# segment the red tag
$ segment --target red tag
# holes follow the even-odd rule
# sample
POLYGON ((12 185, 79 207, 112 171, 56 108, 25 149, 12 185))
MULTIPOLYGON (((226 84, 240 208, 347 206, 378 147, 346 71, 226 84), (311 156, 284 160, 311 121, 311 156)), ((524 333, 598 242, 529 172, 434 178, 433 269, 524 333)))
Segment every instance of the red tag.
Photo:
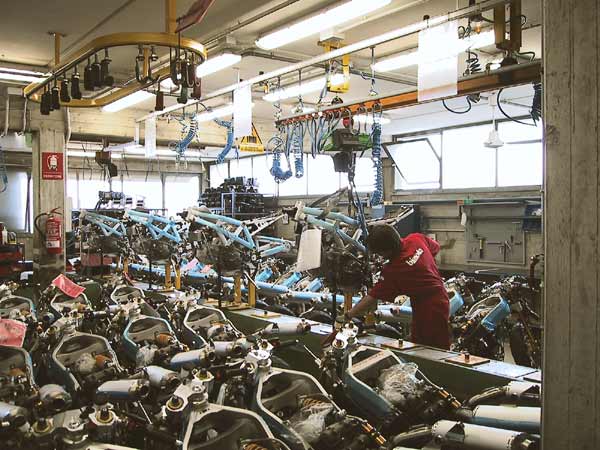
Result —
POLYGON ((63 153, 55 152, 42 152, 41 164, 42 168, 42 180, 63 180, 64 170, 64 164, 63 153))
POLYGON ((212 266, 210 265, 206 265, 201 269, 201 273, 205 274, 210 272, 212 270, 212 266))
POLYGON ((69 279, 63 274, 60 274, 53 280, 51 284, 56 287, 71 298, 75 298, 82 294, 85 290, 85 288, 78 285, 69 279))
POLYGON ((0 319, 0 345, 12 346, 17 347, 22 347, 25 337, 27 329, 27 325, 22 322, 14 320, 8 319, 0 319))

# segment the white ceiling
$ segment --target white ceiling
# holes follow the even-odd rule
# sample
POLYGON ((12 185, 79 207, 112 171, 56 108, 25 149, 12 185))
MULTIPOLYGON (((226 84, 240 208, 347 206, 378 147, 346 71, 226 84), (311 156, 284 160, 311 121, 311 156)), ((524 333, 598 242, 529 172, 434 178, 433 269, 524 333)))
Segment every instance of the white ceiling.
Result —
MULTIPOLYGON (((3 66, 15 63, 31 66, 46 66, 53 59, 53 41, 47 31, 56 31, 67 35, 63 41, 64 55, 81 46, 93 38, 105 34, 124 31, 162 31, 164 27, 164 0, 55 0, 19 0, 0 7, 0 60, 3 66)), ((255 39, 260 35, 340 1, 330 0, 242 0, 216 0, 202 23, 189 29, 185 34, 209 45, 209 57, 223 47, 215 46, 214 37, 228 28, 284 3, 289 5, 277 12, 259 19, 229 34, 236 42, 234 48, 238 51, 251 50, 255 39)), ((424 14, 435 16, 468 5, 468 0, 393 0, 389 6, 342 27, 347 44, 421 20, 424 14)), ((446 112, 440 104, 432 103, 389 114, 394 117, 393 130, 411 130, 419 127, 419 122, 453 123, 457 121, 478 121, 489 113, 490 108, 481 104, 474 107, 469 114, 458 116, 446 112)), ((235 82, 238 78, 245 79, 285 66, 290 63, 248 55, 237 66, 203 78, 203 91, 207 93, 235 82)), ((524 50, 541 51, 541 0, 523 0, 523 12, 528 18, 527 27, 533 27, 524 33, 524 50)), ((273 52, 273 57, 281 56, 303 59, 323 53, 323 49, 316 44, 317 38, 311 37, 290 44, 273 52)), ((378 58, 417 46, 416 35, 378 46, 375 53, 378 58)), ((371 83, 354 74, 351 79, 351 91, 341 97, 346 101, 366 97, 371 83)), ((274 111, 273 106, 260 100, 262 96, 256 88, 254 114, 256 118, 271 119, 274 111)), ((376 89, 381 94, 415 88, 409 84, 393 81, 377 80, 376 89)), ((131 72, 134 56, 123 50, 113 56, 115 70, 131 72)), ((351 56, 354 69, 367 69, 370 62, 370 51, 363 51, 351 56)), ((412 68, 384 75, 409 80, 416 80, 416 70, 412 68)), ((178 0, 178 15, 184 13, 194 0, 178 0)), ((138 106, 141 115, 154 107, 152 100, 138 106)), ((289 114, 297 99, 284 102, 284 113, 289 114)), ((498 56, 493 47, 488 55, 482 51, 482 59, 490 60, 498 56)), ((303 72, 303 79, 323 73, 322 69, 303 72)), ((316 100, 316 95, 306 95, 303 101, 310 103, 316 100)), ((229 102, 227 97, 210 102, 214 105, 229 102)), ((166 104, 173 103, 175 99, 168 99, 166 104)), ((524 98, 524 102, 530 104, 530 99, 524 98)), ((450 104, 462 102, 457 99, 450 104)))

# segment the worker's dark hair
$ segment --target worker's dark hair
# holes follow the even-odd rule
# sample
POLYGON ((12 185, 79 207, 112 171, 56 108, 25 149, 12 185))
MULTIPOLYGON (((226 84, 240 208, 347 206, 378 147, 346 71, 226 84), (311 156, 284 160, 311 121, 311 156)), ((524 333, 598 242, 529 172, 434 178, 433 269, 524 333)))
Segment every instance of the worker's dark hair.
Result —
POLYGON ((401 237, 393 226, 386 224, 378 224, 369 227, 367 241, 367 245, 370 252, 381 254, 397 255, 400 251, 402 247, 401 237))

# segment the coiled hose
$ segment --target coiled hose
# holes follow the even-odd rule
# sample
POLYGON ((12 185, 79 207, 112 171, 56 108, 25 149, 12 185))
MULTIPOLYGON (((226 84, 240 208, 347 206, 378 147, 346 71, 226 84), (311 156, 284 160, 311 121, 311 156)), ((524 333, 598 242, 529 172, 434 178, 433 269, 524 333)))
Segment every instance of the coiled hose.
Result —
POLYGON ((223 127, 227 128, 227 139, 225 147, 222 150, 217 157, 217 163, 223 163, 226 157, 231 150, 233 146, 234 140, 233 123, 230 121, 225 121, 217 119, 214 119, 214 122, 223 127))
POLYGON ((0 149, 0 184, 1 182, 0 189, 0 193, 2 193, 6 191, 8 187, 8 175, 6 167, 5 158, 5 153, 1 146, 0 149))
POLYGON ((531 117, 536 125, 541 120, 542 116, 542 85, 540 81, 533 83, 534 94, 532 102, 532 106, 530 112, 531 117))
POLYGON ((275 180, 278 184, 285 181, 290 178, 293 174, 289 166, 289 159, 288 162, 288 170, 284 172, 281 167, 281 156, 283 152, 284 143, 282 137, 279 135, 275 135, 268 141, 267 145, 267 149, 272 149, 273 157, 273 164, 270 170, 271 175, 273 176, 275 180))
POLYGON ((186 125, 185 124, 181 132, 186 134, 180 141, 175 144, 174 151, 176 152, 177 156, 176 155, 177 160, 181 159, 184 155, 189 145, 192 143, 196 136, 198 129, 198 122, 195 114, 190 120, 189 126, 186 125))
POLYGON ((301 124, 297 124, 292 131, 291 145, 291 149, 294 156, 294 160, 295 178, 302 178, 304 174, 303 159, 303 147, 304 129, 301 124))
POLYGON ((467 58, 465 62, 467 66, 464 72, 464 75, 469 75, 481 72, 482 70, 478 54, 470 50, 467 50, 467 58))
POLYGON ((381 124, 374 121, 372 128, 372 159, 375 172, 375 187, 371 199, 371 205, 375 206, 383 204, 383 169, 381 155, 381 151, 382 147, 381 142, 381 124))

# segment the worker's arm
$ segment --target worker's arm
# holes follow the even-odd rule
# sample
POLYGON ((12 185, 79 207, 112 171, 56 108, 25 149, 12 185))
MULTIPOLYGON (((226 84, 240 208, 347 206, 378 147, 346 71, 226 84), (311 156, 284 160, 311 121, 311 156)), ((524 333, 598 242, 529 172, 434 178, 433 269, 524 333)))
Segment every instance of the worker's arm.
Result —
POLYGON ((365 315, 369 311, 376 309, 377 305, 377 299, 367 294, 367 295, 363 296, 361 300, 346 314, 348 319, 355 317, 360 317, 365 315))
POLYGON ((439 253, 440 248, 440 244, 434 240, 425 235, 423 235, 423 239, 424 239, 427 246, 431 253, 434 257, 439 253))

